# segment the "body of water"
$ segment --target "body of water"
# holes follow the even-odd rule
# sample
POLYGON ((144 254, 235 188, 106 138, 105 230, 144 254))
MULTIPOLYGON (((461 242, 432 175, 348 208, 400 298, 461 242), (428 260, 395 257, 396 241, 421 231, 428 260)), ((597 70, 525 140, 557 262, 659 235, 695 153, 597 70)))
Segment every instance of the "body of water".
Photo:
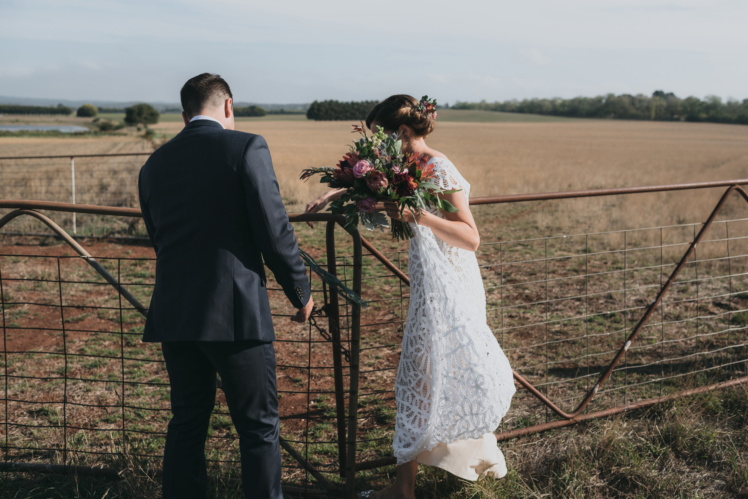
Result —
POLYGON ((20 131, 57 131, 65 133, 86 132, 90 130, 86 127, 70 125, 0 125, 0 131, 7 131, 11 132, 20 131))

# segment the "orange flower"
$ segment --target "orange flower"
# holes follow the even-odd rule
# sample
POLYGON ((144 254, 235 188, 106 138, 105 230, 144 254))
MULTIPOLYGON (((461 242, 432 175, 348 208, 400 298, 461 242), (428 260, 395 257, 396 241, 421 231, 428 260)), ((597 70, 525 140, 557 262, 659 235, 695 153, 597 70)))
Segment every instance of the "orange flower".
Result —
POLYGON ((435 174, 434 170, 434 166, 433 164, 425 166, 422 170, 421 168, 421 177, 420 177, 422 181, 432 178, 435 174))

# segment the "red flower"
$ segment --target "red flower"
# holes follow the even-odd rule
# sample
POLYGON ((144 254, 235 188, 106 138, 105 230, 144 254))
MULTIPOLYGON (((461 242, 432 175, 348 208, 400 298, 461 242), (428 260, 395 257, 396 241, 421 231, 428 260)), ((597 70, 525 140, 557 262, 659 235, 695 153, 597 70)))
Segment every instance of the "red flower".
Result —
POLYGON ((422 154, 418 155, 417 153, 411 153, 408 159, 408 163, 411 164, 415 163, 419 169, 423 169, 427 164, 430 158, 426 154, 422 154))
POLYGON ((351 168, 347 166, 345 166, 333 171, 333 177, 337 180, 344 183, 353 185, 354 177, 353 172, 351 168))
POLYGON ((418 185, 415 179, 407 173, 398 173, 394 175, 393 184, 398 195, 402 197, 411 196, 414 192, 418 185))
POLYGON ((356 153, 350 152, 346 154, 338 165, 339 167, 343 168, 347 163, 347 166, 352 167, 360 160, 359 156, 356 153))

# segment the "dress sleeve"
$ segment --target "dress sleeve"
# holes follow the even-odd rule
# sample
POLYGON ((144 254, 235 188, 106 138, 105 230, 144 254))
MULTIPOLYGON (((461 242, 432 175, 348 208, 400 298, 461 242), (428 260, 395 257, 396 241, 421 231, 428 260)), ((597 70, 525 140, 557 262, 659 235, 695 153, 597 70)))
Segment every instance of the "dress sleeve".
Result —
POLYGON ((451 162, 447 160, 438 158, 432 162, 433 168, 433 178, 435 183, 441 188, 447 190, 465 190, 464 180, 451 162))

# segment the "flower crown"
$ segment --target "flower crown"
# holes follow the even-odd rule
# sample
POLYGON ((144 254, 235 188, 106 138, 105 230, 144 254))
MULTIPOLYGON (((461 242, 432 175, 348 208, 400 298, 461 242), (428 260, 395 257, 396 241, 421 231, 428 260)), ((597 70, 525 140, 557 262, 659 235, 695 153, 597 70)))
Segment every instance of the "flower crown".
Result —
POLYGON ((436 120, 437 116, 436 108, 437 100, 435 99, 431 99, 426 95, 424 95, 419 102, 416 108, 419 111, 423 113, 430 114, 432 119, 436 120))

